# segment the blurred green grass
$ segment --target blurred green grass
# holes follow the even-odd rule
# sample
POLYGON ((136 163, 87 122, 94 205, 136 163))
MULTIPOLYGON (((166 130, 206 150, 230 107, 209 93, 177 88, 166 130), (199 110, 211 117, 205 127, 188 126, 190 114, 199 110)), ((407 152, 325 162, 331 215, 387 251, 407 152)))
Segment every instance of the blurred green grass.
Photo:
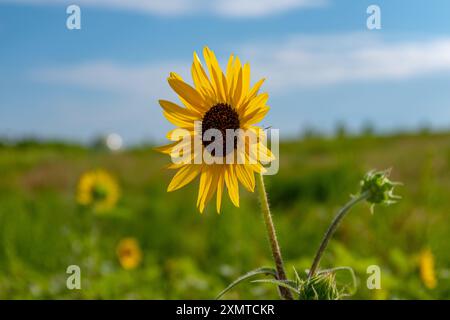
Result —
MULTIPOLYGON (((150 147, 141 147, 115 154, 70 144, 24 142, 13 146, 0 144, 0 299, 155 299, 213 299, 228 283, 241 274, 259 266, 271 266, 270 253, 256 196, 241 189, 241 208, 234 208, 227 198, 221 215, 217 215, 213 204, 200 216, 195 207, 198 182, 170 194, 165 192, 173 172, 161 169, 170 159, 152 151, 150 147), (75 201, 75 191, 78 178, 83 172, 93 168, 105 168, 118 179, 123 194, 116 209, 108 214, 100 215, 78 207, 75 201), (117 260, 115 250, 117 244, 124 237, 138 238, 144 255, 142 264, 135 270, 124 271, 117 260), (66 289, 66 267, 73 264, 81 266, 82 290, 66 289)), ((450 299, 450 223, 450 134, 423 133, 377 137, 372 135, 326 139, 312 136, 303 140, 282 142, 280 153, 280 170, 277 175, 265 177, 283 254, 290 274, 294 265, 299 271, 308 268, 323 234, 337 209, 349 199, 349 195, 357 192, 360 178, 370 169, 393 168, 392 178, 405 184, 397 190, 404 200, 389 208, 377 207, 373 216, 366 205, 360 205, 344 220, 324 257, 321 267, 350 266, 355 269, 358 280, 358 290, 352 298, 363 299, 450 299), (426 288, 421 282, 417 265, 417 256, 423 248, 430 248, 435 255, 438 286, 432 290, 426 288), (366 289, 367 265, 378 264, 382 271, 382 290, 366 289)), ((245 284, 232 291, 226 298, 276 298, 276 289, 266 284, 245 284)))

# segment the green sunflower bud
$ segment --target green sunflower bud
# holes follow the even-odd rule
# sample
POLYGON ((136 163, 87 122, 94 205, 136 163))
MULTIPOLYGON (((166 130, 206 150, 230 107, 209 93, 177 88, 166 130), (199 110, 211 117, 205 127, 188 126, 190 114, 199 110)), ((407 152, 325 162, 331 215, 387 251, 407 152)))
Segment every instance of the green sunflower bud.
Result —
POLYGON ((396 203, 401 197, 397 195, 394 195, 394 187, 402 184, 401 183, 392 181, 388 178, 391 170, 386 170, 384 171, 371 171, 367 173, 361 182, 361 194, 367 194, 366 200, 373 205, 377 204, 390 205, 396 203))
POLYGON ((335 279, 335 274, 331 272, 327 272, 318 274, 307 280, 300 286, 299 291, 299 300, 337 300, 341 298, 341 295, 337 287, 335 279))

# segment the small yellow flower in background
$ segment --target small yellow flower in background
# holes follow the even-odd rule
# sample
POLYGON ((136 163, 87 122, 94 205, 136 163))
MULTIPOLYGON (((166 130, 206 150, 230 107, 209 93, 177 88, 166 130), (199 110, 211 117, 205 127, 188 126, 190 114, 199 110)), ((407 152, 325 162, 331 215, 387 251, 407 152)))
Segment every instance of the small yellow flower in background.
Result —
POLYGON ((142 252, 139 245, 138 241, 134 238, 123 238, 119 243, 117 247, 116 252, 117 256, 122 267, 127 270, 135 269, 140 263, 142 259, 142 252))
POLYGON ((96 212, 104 212, 114 208, 119 198, 120 191, 116 180, 107 172, 100 169, 85 172, 80 178, 77 190, 77 200, 79 204, 86 206, 92 206, 96 212))
POLYGON ((420 274, 422 281, 427 288, 430 289, 434 289, 437 285, 437 281, 435 273, 435 267, 434 256, 430 249, 426 249, 421 252, 421 253, 419 257, 419 264, 420 274))
MULTIPOLYGON (((175 142, 156 149, 164 154, 172 154, 179 146, 180 141, 192 141, 201 137, 210 129, 215 129, 222 134, 223 151, 229 130, 241 130, 252 133, 258 137, 264 136, 264 131, 259 127, 254 125, 263 119, 269 110, 267 104, 268 94, 258 92, 265 79, 259 80, 252 88, 250 84, 250 67, 248 63, 242 66, 238 56, 230 55, 225 74, 221 69, 213 51, 205 46, 203 53, 209 77, 195 51, 191 70, 194 86, 190 86, 177 74, 172 72, 168 79, 169 85, 178 95, 184 107, 165 100, 159 100, 165 117, 178 128, 168 133, 168 138, 175 142), (177 130, 183 133, 181 137, 172 135, 177 130), (197 126, 200 121, 201 127, 197 126)), ((212 163, 206 164, 203 160, 200 164, 194 161, 187 163, 172 163, 169 168, 178 170, 168 187, 169 192, 181 188, 200 176, 200 181, 197 206, 201 213, 204 209, 206 204, 216 192, 216 210, 220 213, 222 196, 226 185, 230 199, 235 206, 239 207, 239 181, 248 191, 253 192, 255 188, 255 173, 260 173, 266 171, 260 162, 274 161, 274 156, 268 148, 259 139, 252 142, 245 141, 245 146, 239 155, 245 163, 212 163), (247 161, 255 155, 249 150, 255 147, 259 150, 257 161, 247 161)), ((226 152, 222 153, 218 156, 207 147, 211 144, 210 140, 201 139, 200 147, 193 151, 191 155, 191 160, 203 157, 207 154, 210 158, 225 158, 226 152)), ((237 144, 234 139, 234 150, 237 144)))

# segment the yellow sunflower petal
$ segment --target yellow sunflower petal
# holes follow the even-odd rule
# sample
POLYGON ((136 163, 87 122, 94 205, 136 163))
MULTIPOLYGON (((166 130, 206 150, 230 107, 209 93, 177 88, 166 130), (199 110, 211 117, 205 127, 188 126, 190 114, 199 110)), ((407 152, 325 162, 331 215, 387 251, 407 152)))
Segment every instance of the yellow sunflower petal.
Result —
POLYGON ((266 93, 261 93, 251 100, 246 104, 245 108, 241 108, 240 112, 241 112, 243 118, 247 117, 253 113, 257 112, 259 109, 265 106, 269 98, 268 94, 266 93))
MULTIPOLYGON (((194 113, 195 113, 201 116, 201 107, 196 106, 198 107, 192 105, 182 97, 183 96, 178 95, 179 98, 183 104, 184 105, 190 110, 194 113)), ((183 78, 181 76, 174 72, 170 72, 170 74, 169 78, 179 80, 184 82, 183 78)))
POLYGON ((165 112, 173 114, 188 121, 194 121, 198 119, 198 118, 195 113, 188 109, 182 107, 172 102, 165 100, 159 100, 158 102, 165 112))
POLYGON ((265 80, 265 78, 263 78, 259 80, 248 93, 245 100, 250 101, 257 96, 258 92, 265 80))
POLYGON ((169 101, 163 100, 159 100, 159 102, 164 111, 163 112, 164 116, 173 124, 182 128, 194 128, 194 121, 199 120, 199 117, 189 110, 181 107, 169 101))
POLYGON ((275 158, 273 154, 263 143, 259 142, 259 143, 251 145, 248 151, 248 160, 250 164, 256 164, 260 162, 267 163, 271 162, 271 161, 275 160, 275 158))
POLYGON ((241 68, 238 72, 236 81, 233 88, 234 92, 232 94, 231 92, 232 100, 232 105, 238 110, 240 109, 239 102, 241 97, 242 91, 242 77, 243 77, 242 73, 242 69, 241 68))
POLYGON ((238 112, 242 114, 243 110, 247 110, 249 105, 254 99, 258 94, 259 90, 265 79, 262 79, 259 81, 255 85, 247 95, 246 97, 242 99, 241 103, 239 105, 238 112))
POLYGON ((153 150, 160 152, 164 154, 171 154, 171 153, 173 149, 179 142, 180 141, 178 141, 165 145, 157 147, 154 147, 153 150))
POLYGON ((176 170, 181 168, 187 165, 183 163, 170 163, 163 167, 166 169, 176 170))
POLYGON ((254 172, 249 167, 245 165, 241 165, 237 164, 235 167, 236 173, 239 180, 249 192, 254 192, 255 184, 254 172))
POLYGON ((205 108, 205 102, 202 96, 192 87, 181 80, 173 78, 168 78, 169 85, 171 86, 174 91, 190 105, 197 110, 205 108))
POLYGON ((193 60, 194 68, 196 72, 200 78, 202 85, 206 85, 207 89, 212 90, 213 88, 211 83, 203 66, 199 57, 195 51, 193 55, 194 59, 193 60))
POLYGON ((220 213, 221 209, 221 205, 223 189, 224 185, 224 177, 223 170, 221 170, 221 171, 219 174, 218 181, 217 185, 216 206, 217 213, 220 213))
MULTIPOLYGON (((204 199, 204 203, 205 207, 206 205, 210 200, 212 198, 218 187, 218 183, 220 175, 219 172, 219 168, 217 167, 213 167, 211 186, 210 186, 209 190, 204 199)), ((202 210, 204 209, 202 208, 201 208, 202 210)))
POLYGON ((192 130, 190 130, 182 128, 177 128, 170 130, 166 135, 167 139, 171 140, 172 141, 179 141, 187 137, 187 136, 191 136, 195 135, 195 132, 192 130))
POLYGON ((229 196, 233 204, 237 207, 239 207, 239 189, 237 177, 234 169, 233 165, 228 165, 226 168, 224 178, 225 178, 225 182, 227 187, 229 196))
POLYGON ((193 128, 194 123, 192 122, 194 121, 189 121, 179 118, 175 115, 174 114, 163 111, 163 114, 166 119, 170 122, 176 126, 189 129, 193 128))
POLYGON ((266 147, 267 146, 262 143, 258 143, 258 157, 259 161, 266 162, 270 162, 276 159, 275 158, 275 157, 271 151, 271 150, 266 147))
POLYGON ((234 56, 235 55, 231 54, 228 61, 226 71, 226 76, 228 83, 228 87, 231 87, 231 83, 233 75, 233 70, 234 56))
POLYGON ((178 73, 174 72, 170 72, 169 77, 170 78, 176 79, 182 81, 184 81, 182 77, 178 73))
POLYGON ((231 97, 228 92, 228 87, 227 80, 224 74, 222 72, 222 82, 224 93, 224 100, 225 102, 230 104, 231 102, 231 97))
POLYGON ((242 69, 242 65, 239 57, 237 56, 236 55, 233 65, 234 73, 235 77, 238 73, 240 69, 241 70, 242 69))
POLYGON ((215 87, 215 91, 220 101, 225 102, 226 97, 223 86, 222 81, 222 71, 214 53, 214 52, 207 47, 205 47, 203 51, 204 56, 209 72, 211 80, 215 87))
POLYGON ((214 97, 214 89, 206 73, 196 52, 194 52, 194 57, 192 66, 191 71, 195 87, 202 92, 205 100, 210 104, 215 104, 214 97))
POLYGON ((214 191, 217 186, 214 182, 217 178, 217 177, 212 167, 209 168, 204 165, 200 178, 199 190, 197 202, 197 206, 199 209, 200 213, 203 213, 205 206, 207 202, 211 197, 214 191))
POLYGON ((168 187, 167 191, 170 192, 181 188, 189 183, 199 174, 201 170, 201 166, 199 165, 186 165, 183 167, 176 173, 168 187))
MULTIPOLYGON (((191 153, 191 157, 193 154, 193 144, 192 139, 183 139, 179 141, 178 141, 165 145, 157 147, 154 147, 154 150, 161 153, 173 156, 179 157, 183 156, 180 153, 187 150, 191 153)), ((194 138, 194 136, 191 137, 194 138)))
POLYGON ((246 125, 251 125, 260 122, 267 114, 270 109, 268 106, 265 106, 243 118, 242 121, 246 125))

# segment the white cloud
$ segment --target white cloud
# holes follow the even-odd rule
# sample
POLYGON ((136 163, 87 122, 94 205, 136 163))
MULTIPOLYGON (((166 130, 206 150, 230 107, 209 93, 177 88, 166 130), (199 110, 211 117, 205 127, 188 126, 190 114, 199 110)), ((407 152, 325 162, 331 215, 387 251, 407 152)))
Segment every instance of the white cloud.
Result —
MULTIPOLYGON (((263 77, 267 78, 267 87, 272 93, 292 91, 298 89, 351 82, 370 81, 388 81, 406 79, 436 73, 450 72, 450 38, 404 42, 392 42, 362 34, 345 34, 326 36, 297 36, 276 42, 241 46, 242 60, 251 62, 253 80, 263 77)), ((169 72, 174 71, 181 73, 186 79, 190 78, 189 69, 191 62, 187 61, 164 61, 135 66, 123 65, 111 62, 96 61, 78 65, 34 70, 32 75, 35 80, 56 84, 78 86, 95 90, 104 90, 117 94, 148 98, 163 97, 170 94, 166 80, 169 72)))
POLYGON ((342 35, 322 36, 295 36, 283 41, 249 45, 244 47, 244 55, 250 59, 254 70, 261 76, 267 76, 268 82, 273 90, 286 90, 304 87, 330 85, 345 82, 389 80, 404 79, 421 76, 432 73, 450 72, 450 38, 444 38, 428 40, 399 42, 393 42, 365 34, 346 34, 342 35))
POLYGON ((283 12, 295 9, 323 6, 326 4, 326 0, 223 0, 215 2, 217 4, 212 9, 221 15, 233 17, 241 17, 254 16, 252 17, 266 16, 283 12))
POLYGON ((75 1, 69 0, 0 0, 0 3, 18 3, 34 5, 63 5, 76 4, 81 7, 85 6, 121 10, 127 10, 157 15, 179 15, 200 14, 205 13, 228 17, 260 17, 289 11, 294 9, 298 9, 324 6, 328 0, 79 0, 75 1))
POLYGON ((52 67, 33 70, 30 77, 35 81, 61 85, 80 87, 93 90, 107 91, 113 93, 146 98, 155 96, 169 92, 166 80, 170 71, 181 70, 186 69, 186 64, 182 64, 177 62, 151 64, 135 66, 123 65, 107 61, 94 61, 76 65, 52 67))

